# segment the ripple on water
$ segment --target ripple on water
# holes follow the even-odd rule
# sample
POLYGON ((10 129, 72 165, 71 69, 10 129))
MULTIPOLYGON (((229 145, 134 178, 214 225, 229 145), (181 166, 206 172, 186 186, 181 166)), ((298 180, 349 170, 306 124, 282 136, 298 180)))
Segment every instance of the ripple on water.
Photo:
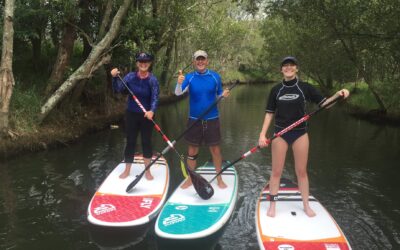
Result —
POLYGON ((82 172, 78 169, 79 170, 76 170, 70 174, 67 178, 68 179, 73 181, 76 187, 77 186, 78 186, 82 184, 83 182, 83 176, 84 176, 82 172))
MULTIPOLYGON (((319 199, 335 219, 348 239, 353 249, 394 249, 393 244, 391 243, 387 233, 382 230, 382 223, 390 223, 390 220, 387 216, 373 208, 374 205, 369 202, 366 202, 370 205, 363 205, 364 202, 360 202, 355 195, 356 192, 352 191, 350 187, 345 187, 341 190, 337 190, 336 192, 325 193, 324 195, 320 194, 324 199, 319 199)), ((395 226, 393 224, 393 230, 395 230, 395 226)), ((360 187, 359 185, 355 185, 355 187, 360 187)), ((390 227, 390 225, 386 225, 386 227, 390 227)), ((362 197, 366 197, 363 194, 362 197)))
POLYGON ((239 189, 238 198, 235 211, 228 225, 224 234, 220 240, 220 244, 224 246, 224 249, 258 249, 255 225, 255 218, 254 220, 256 202, 258 195, 266 181, 265 177, 259 174, 261 168, 259 165, 249 162, 242 162, 235 165, 239 175, 239 189))

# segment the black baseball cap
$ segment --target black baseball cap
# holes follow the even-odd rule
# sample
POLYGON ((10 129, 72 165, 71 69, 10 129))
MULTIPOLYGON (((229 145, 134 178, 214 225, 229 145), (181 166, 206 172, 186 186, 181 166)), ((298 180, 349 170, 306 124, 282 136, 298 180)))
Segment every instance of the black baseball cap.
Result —
POLYGON ((137 63, 138 61, 141 62, 151 62, 153 59, 152 55, 149 54, 144 52, 141 52, 137 54, 135 60, 136 58, 137 63))
POLYGON ((285 64, 289 62, 294 63, 292 64, 298 65, 298 62, 296 58, 292 56, 288 56, 284 58, 283 58, 281 62, 281 67, 285 64))

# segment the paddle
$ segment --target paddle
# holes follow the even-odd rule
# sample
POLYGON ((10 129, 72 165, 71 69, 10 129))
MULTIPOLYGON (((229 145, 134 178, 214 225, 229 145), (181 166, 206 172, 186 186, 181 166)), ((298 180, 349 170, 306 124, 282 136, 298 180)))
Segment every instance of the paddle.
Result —
POLYGON ((191 61, 190 63, 186 65, 183 69, 179 70, 177 74, 176 72, 174 76, 176 77, 180 75, 180 73, 185 71, 188 67, 192 65, 191 61))
MULTIPOLYGON (((189 174, 193 181, 193 185, 196 191, 202 199, 208 199, 213 196, 214 191, 211 185, 201 176, 197 173, 191 170, 186 166, 189 174)), ((174 149, 174 150, 180 158, 184 162, 184 157, 180 154, 174 146, 175 141, 172 143, 154 120, 155 119, 151 119, 154 125, 154 127, 161 135, 163 139, 168 145, 168 147, 174 149)), ((146 110, 139 100, 130 89, 126 83, 120 75, 117 75, 120 79, 132 96, 134 100, 138 105, 143 112, 147 112, 146 110)), ((136 178, 131 184, 129 184, 126 190, 128 193, 132 188, 132 187, 136 185, 143 175, 148 168, 148 165, 143 172, 139 174, 140 178, 136 178)), ((153 165, 156 160, 160 158, 160 154, 156 159, 151 162, 153 165)), ((163 153, 165 153, 166 150, 163 150, 163 153)))
MULTIPOLYGON (((199 116, 195 121, 194 123, 193 123, 188 127, 171 143, 172 147, 168 144, 168 145, 147 167, 138 175, 136 177, 128 186, 126 190, 128 192, 138 183, 144 174, 161 156, 166 154, 176 143, 179 140, 199 121, 208 113, 209 113, 212 108, 224 97, 221 95, 202 113, 199 116)), ((207 194, 203 195, 206 198, 203 198, 197 190, 200 188, 195 188, 199 185, 207 186, 209 185, 205 185, 204 181, 208 184, 206 180, 200 176, 202 178, 197 178, 198 173, 196 173, 192 170, 188 169, 187 165, 184 162, 184 157, 179 154, 179 156, 181 160, 181 165, 182 163, 192 179, 192 181, 195 189, 198 193, 200 197, 204 199, 209 199, 212 195, 207 194), (194 179, 193 180, 192 175, 195 175, 194 179)), ((233 85, 228 88, 230 90, 234 88, 239 82, 240 81, 236 81, 233 85)), ((119 76, 121 80, 123 79, 119 76)))
MULTIPOLYGON (((208 199, 212 197, 214 191, 211 185, 201 176, 197 173, 192 170, 184 163, 187 171, 192 180, 193 185, 196 191, 202 199, 208 199)), ((144 174, 147 169, 157 160, 171 148, 177 153, 182 162, 184 162, 184 157, 177 150, 174 146, 177 141, 171 142, 155 121, 152 118, 151 120, 153 123, 155 128, 161 135, 163 139, 168 145, 157 158, 152 161, 145 169, 142 173, 138 175, 133 182, 129 184, 126 190, 128 192, 137 184, 144 174)), ((120 79, 132 96, 134 100, 142 110, 144 113, 146 110, 134 94, 127 85, 126 83, 120 75, 117 75, 120 79)))
MULTIPOLYGON (((267 145, 271 143, 272 140, 283 135, 284 134, 289 131, 296 127, 302 123, 308 120, 314 115, 324 109, 330 106, 336 102, 340 99, 344 97, 342 96, 338 96, 329 102, 310 113, 305 115, 297 121, 282 130, 274 135, 274 136, 266 141, 267 145)), ((223 167, 220 172, 219 172, 208 182, 210 183, 213 181, 228 168, 252 154, 256 152, 260 149, 260 148, 259 144, 245 153, 237 159, 229 164, 223 167)))
MULTIPOLYGON (((198 118, 178 136, 175 140, 176 141, 180 140, 194 125, 198 122, 207 114, 211 111, 218 102, 224 98, 222 95, 221 95, 204 111, 200 114, 198 118)), ((236 80, 235 83, 228 87, 228 90, 232 90, 239 82, 239 80, 236 80)))
MULTIPOLYGON (((188 127, 185 130, 185 131, 180 134, 174 141, 175 142, 176 142, 182 138, 191 128, 207 114, 209 113, 214 106, 218 104, 218 102, 224 97, 221 95, 204 111, 200 114, 198 118, 188 127)), ((240 83, 239 80, 236 80, 235 83, 228 87, 228 89, 229 91, 233 89, 236 85, 240 83)), ((182 172, 185 178, 187 177, 187 175, 184 171, 184 164, 181 160, 181 166, 182 172)), ((167 153, 170 147, 166 147, 163 151, 167 149, 167 153)), ((148 165, 151 166, 151 165, 152 164, 148 165)), ((180 72, 181 74, 181 71, 180 72)))

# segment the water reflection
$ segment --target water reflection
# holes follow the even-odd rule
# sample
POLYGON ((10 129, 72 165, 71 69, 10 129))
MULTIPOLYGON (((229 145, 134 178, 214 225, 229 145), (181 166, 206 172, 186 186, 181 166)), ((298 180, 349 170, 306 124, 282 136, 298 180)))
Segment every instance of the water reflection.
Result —
POLYGON ((90 225, 88 227, 90 238, 90 240, 100 249, 106 250, 111 249, 115 250, 124 249, 157 249, 147 244, 147 243, 154 242, 154 237, 150 232, 147 236, 150 226, 148 225, 134 227, 120 228, 107 228, 90 225), (148 238, 146 243, 145 239, 146 236, 148 238))
MULTIPOLYGON (((254 220, 256 198, 269 177, 271 160, 269 148, 254 154, 236 165, 239 175, 239 189, 238 200, 234 213, 226 227, 210 238, 194 241, 169 241, 158 238, 153 231, 154 221, 141 229, 133 228, 112 230, 103 228, 95 228, 86 221, 86 211, 91 197, 107 175, 122 158, 125 141, 122 124, 120 129, 106 131, 85 137, 77 143, 65 148, 23 156, 0 164, 0 249, 197 249, 258 249, 254 220)), ((398 197, 400 182, 398 167, 400 160, 400 129, 386 126, 378 126, 346 116, 342 106, 338 105, 331 109, 320 113, 310 120, 310 146, 309 169, 311 191, 332 214, 349 239, 354 249, 400 249, 400 201, 398 197)), ((223 144, 222 149, 224 159, 232 161, 256 145, 264 114, 266 98, 270 85, 236 86, 229 98, 220 103, 223 144)), ((188 111, 187 100, 161 107, 155 119, 172 141, 184 130, 188 111)), ((176 155, 171 151, 166 157, 171 168, 170 193, 183 179, 176 155)), ((289 152, 284 172, 285 177, 295 180, 293 157, 289 152)), ((161 151, 166 145, 155 131, 153 138, 155 150, 161 151)), ((207 149, 200 150, 199 164, 211 158, 207 149)), ((177 145, 178 151, 184 154, 188 148, 182 139, 177 145)))

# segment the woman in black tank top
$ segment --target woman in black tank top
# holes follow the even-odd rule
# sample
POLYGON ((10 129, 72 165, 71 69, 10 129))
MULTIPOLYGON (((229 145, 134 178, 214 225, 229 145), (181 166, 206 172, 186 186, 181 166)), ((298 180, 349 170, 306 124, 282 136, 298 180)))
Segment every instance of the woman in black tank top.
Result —
MULTIPOLYGON (((259 147, 267 147, 267 142, 266 133, 274 117, 274 128, 275 134, 301 118, 306 114, 306 103, 312 102, 321 106, 339 96, 348 97, 349 91, 345 89, 340 90, 330 98, 325 98, 311 85, 305 82, 300 81, 297 76, 298 68, 298 63, 295 57, 285 57, 281 63, 281 71, 283 75, 283 81, 272 88, 267 103, 265 116, 262 129, 259 138, 259 147)), ((301 194, 305 213, 310 217, 315 216, 315 213, 310 206, 308 201, 309 193, 309 184, 307 172, 307 168, 309 141, 306 122, 298 126, 273 140, 271 148, 272 158, 272 171, 269 182, 270 190, 270 206, 267 212, 267 216, 274 217, 276 214, 276 201, 279 200, 277 194, 288 148, 292 147, 298 184, 301 194)))

